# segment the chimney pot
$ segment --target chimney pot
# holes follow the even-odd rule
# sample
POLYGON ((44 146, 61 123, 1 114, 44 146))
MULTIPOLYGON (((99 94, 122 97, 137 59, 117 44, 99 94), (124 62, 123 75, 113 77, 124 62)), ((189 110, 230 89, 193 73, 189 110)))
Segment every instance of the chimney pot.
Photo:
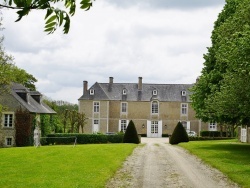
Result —
POLYGON ((109 77, 109 83, 112 84, 113 84, 113 77, 109 77))

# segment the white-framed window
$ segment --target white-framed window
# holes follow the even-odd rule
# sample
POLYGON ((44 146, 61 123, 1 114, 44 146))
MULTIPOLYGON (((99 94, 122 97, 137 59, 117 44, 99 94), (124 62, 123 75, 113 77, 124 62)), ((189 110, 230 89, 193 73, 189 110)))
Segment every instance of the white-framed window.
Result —
POLYGON ((93 133, 95 133, 99 132, 99 127, 100 127, 99 123, 99 119, 94 119, 93 122, 93 133))
POLYGON ((94 101, 93 104, 94 113, 99 113, 100 111, 100 102, 94 101))
POLYGON ((159 106, 157 101, 152 101, 151 106, 151 113, 154 114, 158 114, 159 112, 159 106))
POLYGON ((181 95, 184 96, 186 96, 186 91, 181 91, 181 95))
POLYGON ((127 113, 127 103, 126 102, 122 102, 121 105, 121 113, 127 113))
POLYGON ((158 121, 151 121, 151 133, 154 133, 152 134, 157 133, 158 133, 159 129, 158 128, 158 121))
POLYGON ((90 89, 90 95, 94 95, 94 89, 90 89))
POLYGON ((121 132, 125 132, 127 127, 127 120, 121 120, 121 126, 120 124, 121 128, 121 132))
POLYGON ((14 114, 12 113, 3 113, 3 126, 7 128, 13 128, 14 126, 14 114))
POLYGON ((157 90, 153 90, 153 95, 157 95, 157 90))
POLYGON ((190 131, 190 121, 183 121, 181 122, 186 131, 190 131))
POLYGON ((13 144, 13 137, 5 137, 5 145, 8 146, 12 146, 13 144))
POLYGON ((217 131, 217 123, 215 122, 210 122, 208 126, 208 130, 211 131, 217 131))
POLYGON ((128 94, 127 93, 126 89, 123 89, 122 94, 124 95, 128 94))
POLYGON ((182 103, 181 106, 181 115, 187 115, 188 113, 188 104, 186 103, 182 103))

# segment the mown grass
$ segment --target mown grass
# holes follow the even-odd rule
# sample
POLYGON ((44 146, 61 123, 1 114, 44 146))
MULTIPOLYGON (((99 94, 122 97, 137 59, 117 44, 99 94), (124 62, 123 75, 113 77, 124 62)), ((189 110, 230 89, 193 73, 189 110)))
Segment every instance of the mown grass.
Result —
POLYGON ((133 144, 93 144, 89 145, 77 145, 76 147, 68 146, 43 146, 39 148, 30 147, 14 148, 0 148, 0 187, 5 188, 22 188, 37 187, 43 188, 72 187, 77 188, 84 187, 93 188, 105 187, 107 180, 113 176, 116 171, 122 164, 126 157, 131 154, 133 150, 137 145, 133 144))
POLYGON ((193 154, 197 156, 207 163, 214 167, 218 169, 226 175, 233 181, 237 183, 243 187, 250 187, 250 145, 248 144, 239 143, 237 140, 223 140, 225 141, 219 140, 221 141, 196 141, 185 143, 178 144, 188 150, 193 154))

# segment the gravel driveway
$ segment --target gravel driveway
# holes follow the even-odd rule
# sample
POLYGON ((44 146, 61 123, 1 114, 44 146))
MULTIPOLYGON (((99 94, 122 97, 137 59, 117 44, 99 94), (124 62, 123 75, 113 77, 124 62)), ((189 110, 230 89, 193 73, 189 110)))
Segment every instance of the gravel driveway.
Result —
POLYGON ((221 173, 217 170, 210 167, 197 158, 178 146, 169 144, 168 138, 142 138, 142 146, 137 147, 134 151, 132 155, 128 157, 123 166, 107 184, 106 188, 162 188, 168 187, 175 188, 237 188, 238 186, 232 182, 231 182, 221 173))

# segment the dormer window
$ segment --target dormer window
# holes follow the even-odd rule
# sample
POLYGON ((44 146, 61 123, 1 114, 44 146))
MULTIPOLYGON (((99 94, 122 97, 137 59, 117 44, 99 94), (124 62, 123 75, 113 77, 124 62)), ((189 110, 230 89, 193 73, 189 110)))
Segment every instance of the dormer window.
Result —
POLYGON ((94 89, 90 89, 90 95, 94 95, 94 89))
POLYGON ((126 89, 123 89, 122 94, 124 95, 128 94, 127 93, 126 89))
POLYGON ((185 91, 181 91, 181 95, 184 96, 186 96, 187 92, 185 91))
POLYGON ((157 95, 157 90, 153 90, 153 95, 157 95))

